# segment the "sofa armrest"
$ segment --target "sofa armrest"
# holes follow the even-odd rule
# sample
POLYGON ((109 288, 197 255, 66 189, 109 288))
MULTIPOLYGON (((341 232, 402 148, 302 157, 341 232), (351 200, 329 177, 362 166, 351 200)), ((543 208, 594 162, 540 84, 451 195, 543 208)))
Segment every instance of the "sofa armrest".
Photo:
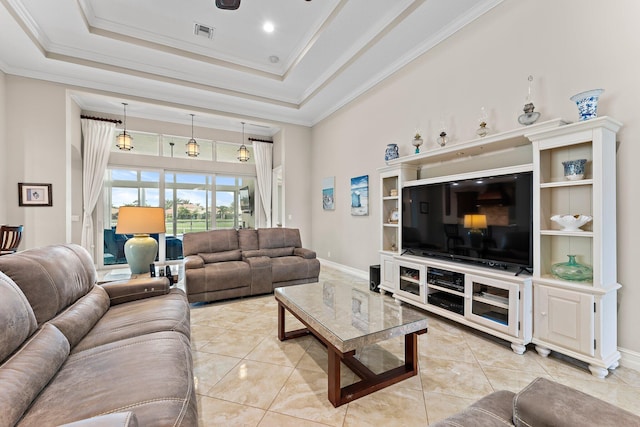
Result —
POLYGON ((204 261, 200 256, 196 255, 190 255, 186 257, 185 257, 183 261, 185 270, 192 269, 204 268, 204 261))
POLYGON ((117 281, 104 283, 100 285, 107 291, 112 306, 118 304, 165 294, 169 293, 170 288, 169 279, 165 277, 156 277, 154 278, 143 278, 117 281))
POLYGON ((315 259, 316 257, 316 252, 308 249, 302 248, 294 248, 294 254, 295 256, 299 256, 306 259, 315 259))
POLYGON ((567 386, 540 377, 535 380, 516 395, 513 401, 513 421, 516 426, 549 425, 566 425, 585 426, 590 425, 597 426, 610 425, 625 426, 640 425, 640 417, 599 399, 567 386))
POLYGON ((59 426, 60 427, 138 427, 137 419, 134 413, 130 412, 121 412, 119 413, 107 414, 77 421, 59 426))

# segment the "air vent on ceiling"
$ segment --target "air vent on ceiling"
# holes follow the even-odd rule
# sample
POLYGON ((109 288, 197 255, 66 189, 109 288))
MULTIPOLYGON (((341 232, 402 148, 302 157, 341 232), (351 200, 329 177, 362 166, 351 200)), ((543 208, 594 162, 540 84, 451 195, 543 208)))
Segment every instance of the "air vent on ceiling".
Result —
POLYGON ((210 39, 213 39, 214 33, 215 28, 214 27, 201 24, 197 23, 194 23, 194 34, 198 36, 206 37, 210 39))

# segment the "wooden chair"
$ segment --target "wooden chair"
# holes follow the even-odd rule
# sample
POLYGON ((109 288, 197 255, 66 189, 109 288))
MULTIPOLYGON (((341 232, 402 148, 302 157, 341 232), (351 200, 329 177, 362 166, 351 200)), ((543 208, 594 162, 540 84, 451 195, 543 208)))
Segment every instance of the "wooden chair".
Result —
POLYGON ((4 226, 4 225, 0 227, 0 255, 5 255, 15 253, 21 241, 23 229, 23 225, 15 226, 4 226))

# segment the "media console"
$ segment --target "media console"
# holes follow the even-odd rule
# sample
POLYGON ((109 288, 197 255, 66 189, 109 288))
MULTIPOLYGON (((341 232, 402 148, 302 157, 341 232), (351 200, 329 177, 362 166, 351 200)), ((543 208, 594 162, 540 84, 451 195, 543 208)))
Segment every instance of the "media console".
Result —
MULTIPOLYGON (((531 278, 523 278, 495 269, 470 266, 464 264, 409 255, 395 255, 393 261, 399 278, 399 287, 393 292, 394 298, 498 337, 510 342, 514 352, 522 354, 532 335, 530 318, 532 297, 531 278)), ((388 292, 387 288, 381 286, 382 292, 388 292)))

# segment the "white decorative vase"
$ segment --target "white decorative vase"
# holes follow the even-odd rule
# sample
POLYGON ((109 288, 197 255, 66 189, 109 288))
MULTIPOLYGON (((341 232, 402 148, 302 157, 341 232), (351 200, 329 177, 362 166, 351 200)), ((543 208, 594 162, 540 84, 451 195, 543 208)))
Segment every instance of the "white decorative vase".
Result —
POLYGON ((599 97, 604 90, 602 89, 595 89, 587 91, 575 95, 570 98, 577 105, 579 114, 579 120, 583 121, 598 117, 597 116, 597 109, 599 97))

